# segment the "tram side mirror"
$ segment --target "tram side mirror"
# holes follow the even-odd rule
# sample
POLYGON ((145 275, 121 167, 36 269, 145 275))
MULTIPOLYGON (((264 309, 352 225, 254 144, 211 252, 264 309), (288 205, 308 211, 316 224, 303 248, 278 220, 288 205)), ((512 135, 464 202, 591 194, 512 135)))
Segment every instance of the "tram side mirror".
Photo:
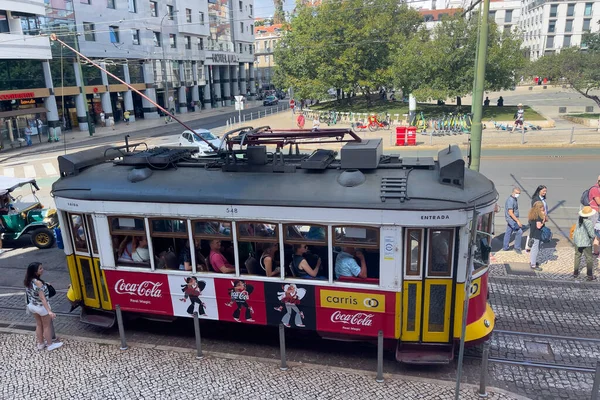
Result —
POLYGON ((448 148, 443 150, 438 153, 439 175, 439 182, 442 184, 459 187, 464 190, 464 185, 465 163, 458 145, 450 145, 448 148))

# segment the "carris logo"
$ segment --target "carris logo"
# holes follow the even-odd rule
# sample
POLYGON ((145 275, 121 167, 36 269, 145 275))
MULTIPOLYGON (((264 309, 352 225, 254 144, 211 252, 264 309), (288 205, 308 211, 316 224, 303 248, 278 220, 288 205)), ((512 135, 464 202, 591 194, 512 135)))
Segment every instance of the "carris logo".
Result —
POLYGON ((160 288, 163 284, 159 282, 146 281, 139 283, 125 283, 124 279, 119 279, 116 283, 114 289, 117 294, 124 294, 135 295, 144 297, 148 297, 159 298, 162 296, 162 291, 160 288))
POLYGON ((340 323, 353 325, 360 326, 365 326, 369 327, 372 326, 373 320, 373 314, 362 313, 350 314, 343 313, 338 310, 333 313, 330 318, 332 323, 340 323))
POLYGON ((363 304, 367 307, 373 308, 377 308, 379 306, 379 302, 377 299, 373 298, 366 298, 363 300, 363 304))

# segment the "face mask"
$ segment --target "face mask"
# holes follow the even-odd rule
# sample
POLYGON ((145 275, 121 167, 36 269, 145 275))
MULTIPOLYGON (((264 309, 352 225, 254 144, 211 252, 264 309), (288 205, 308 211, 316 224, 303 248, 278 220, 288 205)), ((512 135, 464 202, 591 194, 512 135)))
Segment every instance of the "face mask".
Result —
POLYGON ((513 195, 515 196, 513 197, 518 198, 520 194, 520 193, 518 193, 513 195))

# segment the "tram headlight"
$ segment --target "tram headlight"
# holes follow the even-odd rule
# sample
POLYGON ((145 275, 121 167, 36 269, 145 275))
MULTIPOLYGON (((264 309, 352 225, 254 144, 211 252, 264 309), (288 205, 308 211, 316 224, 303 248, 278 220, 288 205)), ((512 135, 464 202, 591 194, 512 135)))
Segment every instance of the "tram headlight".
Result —
POLYGON ((484 326, 487 328, 491 327, 490 326, 490 322, 486 319, 484 319, 484 326))

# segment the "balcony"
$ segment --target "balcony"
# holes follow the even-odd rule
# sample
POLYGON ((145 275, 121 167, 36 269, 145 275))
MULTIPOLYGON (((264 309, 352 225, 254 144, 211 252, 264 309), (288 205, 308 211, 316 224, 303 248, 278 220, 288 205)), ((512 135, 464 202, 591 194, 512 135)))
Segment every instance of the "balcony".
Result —
POLYGON ((0 36, 0 59, 32 59, 47 60, 52 58, 50 45, 48 37, 37 37, 28 35, 3 33, 0 36))
POLYGON ((45 15, 46 13, 44 0, 29 0, 25 1, 21 0, 2 0, 2 9, 7 11, 18 12, 29 14, 38 15, 45 15))
POLYGON ((273 54, 273 48, 269 47, 265 48, 257 48, 255 51, 255 55, 266 55, 273 54))

